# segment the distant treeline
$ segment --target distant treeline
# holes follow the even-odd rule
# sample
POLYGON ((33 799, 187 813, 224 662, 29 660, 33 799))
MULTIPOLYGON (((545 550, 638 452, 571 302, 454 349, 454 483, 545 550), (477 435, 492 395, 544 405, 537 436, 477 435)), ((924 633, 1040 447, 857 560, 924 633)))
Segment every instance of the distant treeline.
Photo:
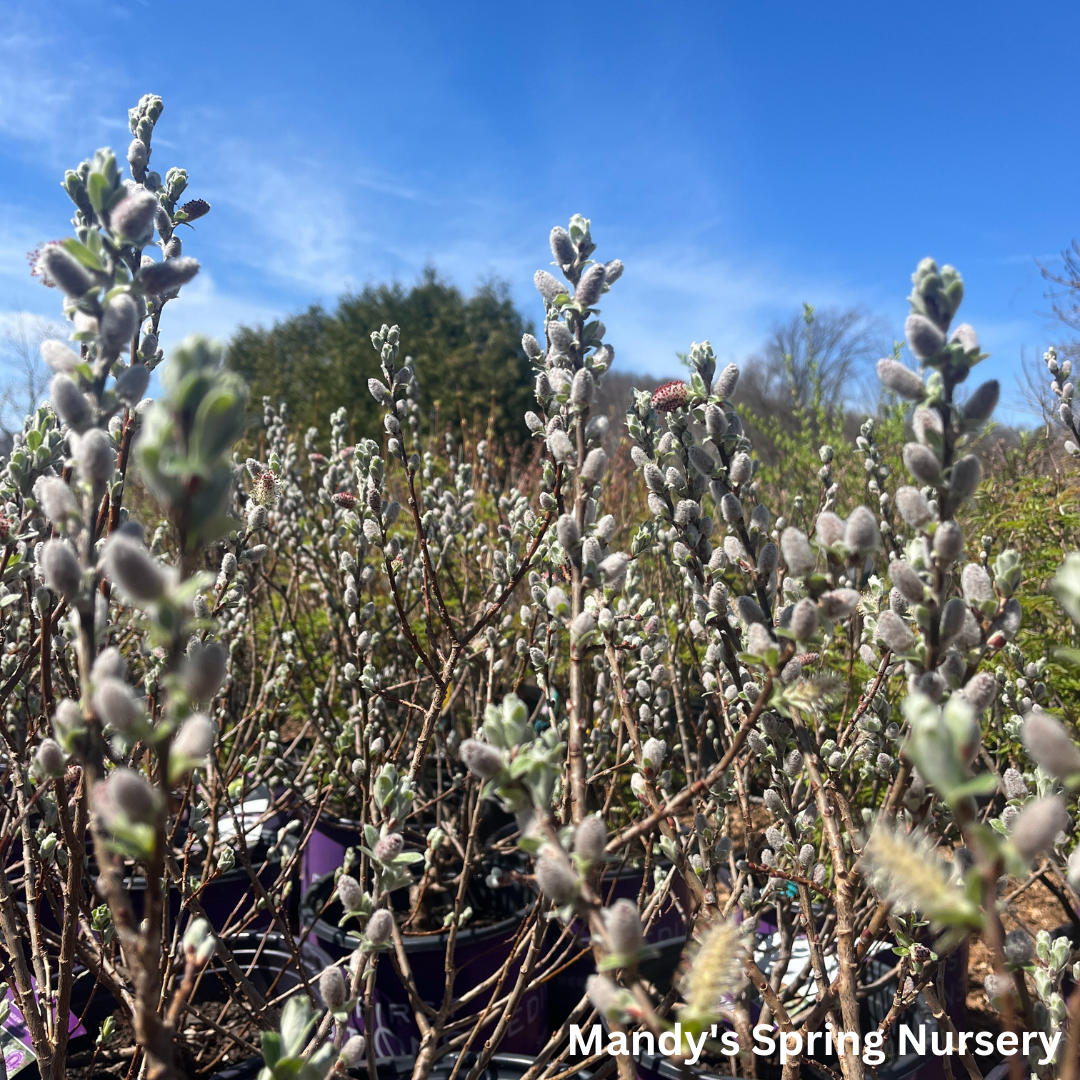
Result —
POLYGON ((407 289, 400 284, 369 286, 360 293, 341 297, 333 314, 316 305, 269 328, 242 328, 231 342, 227 362, 249 382, 252 405, 260 409, 263 396, 286 403, 292 423, 304 427, 325 423, 331 413, 344 405, 356 437, 381 437, 379 410, 367 389, 368 379, 380 375, 378 358, 369 336, 384 324, 401 326, 402 354, 413 358, 421 390, 421 405, 426 424, 432 422, 437 408, 440 427, 465 421, 474 436, 483 436, 490 425, 495 436, 521 442, 529 437, 521 416, 536 403, 533 396, 534 375, 521 346, 521 335, 532 328, 514 306, 504 285, 483 285, 469 298, 428 269, 416 285, 407 289))

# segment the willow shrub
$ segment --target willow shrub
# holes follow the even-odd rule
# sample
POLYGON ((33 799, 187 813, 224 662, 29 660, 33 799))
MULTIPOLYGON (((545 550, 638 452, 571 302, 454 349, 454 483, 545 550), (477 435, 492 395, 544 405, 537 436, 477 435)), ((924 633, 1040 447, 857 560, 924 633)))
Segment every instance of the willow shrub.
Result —
MULTIPOLYGON (((942 978, 951 956, 979 935, 994 962, 986 990, 1007 1030, 1042 1033, 1051 1048, 1038 1076, 1074 1076, 1080 1015, 1072 937, 1003 932, 1003 882, 1038 871, 1072 921, 1080 870, 1075 841, 1080 752, 1074 740, 1075 630, 1080 594, 1072 478, 985 471, 973 449, 997 405, 998 384, 968 379, 983 357, 974 328, 956 321, 964 286, 957 270, 925 259, 914 272, 906 337, 920 369, 887 357, 877 369, 892 403, 850 443, 809 404, 787 464, 792 483, 766 482, 732 398, 740 371, 718 367, 707 341, 689 346, 690 379, 635 393, 625 420, 634 474, 612 487, 608 451, 621 436, 592 406, 615 353, 600 313, 624 266, 599 258, 588 220, 551 231, 552 269, 536 272, 543 332, 522 337, 536 404, 520 420, 536 446, 535 464, 508 478, 488 452, 419 423, 427 386, 409 355, 409 326, 375 328, 368 392, 380 422, 354 440, 345 407, 300 436, 273 400, 263 402, 262 460, 235 456, 247 412, 244 388, 212 344, 194 339, 163 362, 157 339, 163 311, 199 268, 180 248, 207 203, 182 200, 187 174, 148 168, 162 101, 148 95, 131 113, 130 179, 107 149, 66 175, 76 235, 41 249, 37 271, 62 293, 72 341, 46 343, 52 402, 29 418, 3 468, 3 803, 0 892, 3 971, 44 1077, 64 1074, 72 988, 87 978, 121 1010, 103 1026, 94 1061, 131 1058, 151 1077, 182 1076, 211 1033, 262 1049, 264 1077, 319 1077, 376 1060, 356 1024, 375 1030, 375 973, 387 963, 412 988, 409 933, 442 931, 447 975, 440 1001, 410 993, 418 1040, 412 1075, 423 1078, 449 1053, 468 1080, 482 1074, 525 994, 585 951, 596 971, 528 1069, 529 1079, 567 1070, 572 1026, 603 1022, 611 1036, 673 1032, 675 1055, 752 1075, 759 1066, 796 1078, 812 1056, 854 1080, 884 1058, 904 1017, 930 1016, 947 1029, 942 978), (310 971, 294 909, 305 844, 327 814, 355 822, 356 844, 331 886, 358 947, 346 966, 310 971), (491 918, 504 888, 522 921, 499 972, 458 979, 458 934, 491 918), (257 927, 292 955, 293 993, 265 998, 236 960, 237 933, 257 927), (650 929, 674 907, 687 933, 687 962, 669 987, 644 976, 650 929), (235 987, 229 1011, 204 1014, 195 993, 209 964, 235 987), (637 896, 609 902, 602 875, 628 863, 641 869, 637 896), (209 905, 213 886, 232 874, 246 883, 247 900, 221 912, 209 905), (782 1032, 768 1065, 750 1051, 752 1025, 782 1032), (889 989, 877 1013, 862 1007, 872 985, 889 989), (142 523, 128 512, 134 480, 143 488, 142 523), (823 1058, 823 1030, 852 1034, 823 1058), (161 398, 141 400, 159 363, 161 398)), ((1069 372, 1051 355, 1049 369, 1071 421, 1069 372)), ((989 1064, 979 1048, 962 1063, 973 1077, 989 1064)), ((621 1056, 598 1066, 631 1077, 634 1063, 621 1056)))

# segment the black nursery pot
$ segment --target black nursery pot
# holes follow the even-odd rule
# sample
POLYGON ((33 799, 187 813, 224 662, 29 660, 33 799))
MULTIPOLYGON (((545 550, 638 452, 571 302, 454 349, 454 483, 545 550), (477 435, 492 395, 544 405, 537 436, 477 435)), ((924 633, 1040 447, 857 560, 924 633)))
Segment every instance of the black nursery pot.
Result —
MULTIPOLYGON (((268 998, 279 998, 300 986, 302 980, 286 941, 282 934, 248 931, 227 937, 224 942, 239 966, 259 993, 268 998)), ((235 985, 219 956, 215 954, 206 967, 193 997, 196 1002, 227 1001, 235 985)), ((309 980, 316 979, 327 962, 325 954, 315 946, 306 943, 300 947, 300 961, 309 980)))
MULTIPOLYGON (((669 988, 686 943, 686 933, 683 919, 677 907, 669 901, 647 935, 647 944, 657 948, 659 954, 641 963, 641 973, 664 992, 669 988)), ((566 1020, 585 992, 586 981, 596 970, 587 930, 581 930, 577 935, 581 948, 579 956, 549 980, 548 1005, 548 1026, 554 1031, 566 1020)), ((636 901, 641 887, 643 871, 639 868, 628 867, 605 874, 601 882, 600 895, 605 907, 622 897, 636 901)), ((553 946, 563 927, 558 923, 552 923, 549 947, 553 946)), ((672 890, 684 888, 681 879, 677 877, 672 890)))
MULTIPOLYGON (((308 890, 317 879, 342 867, 349 847, 358 849, 364 841, 362 822, 337 815, 324 809, 320 811, 302 852, 300 877, 302 891, 308 890)), ((503 830, 509 828, 516 829, 515 819, 500 808, 495 802, 488 800, 483 804, 477 835, 482 842, 503 830)), ((421 821, 422 825, 435 824, 433 816, 428 822, 421 821)))
MULTIPOLYGON (((914 1053, 899 1055, 897 1030, 901 1023, 916 1028, 925 1024, 930 1031, 937 1027, 928 1008, 920 1002, 901 1016, 893 1027, 890 1038, 882 1048, 886 1054, 886 1062, 876 1067, 877 1080, 945 1080, 944 1058, 914 1053)), ((964 944, 945 959, 943 978, 943 1004, 955 1027, 962 1031, 967 1028, 966 996, 967 984, 968 946, 964 944)), ((860 1028, 865 1032, 874 1029, 887 1014, 895 999, 896 983, 894 979, 860 1002, 860 1028)), ((862 980, 872 982, 891 967, 891 963, 871 959, 863 968, 862 980)), ((814 1080, 827 1080, 830 1074, 810 1066, 814 1080)), ((835 1068, 838 1060, 834 1057, 828 1064, 835 1068)))
MULTIPOLYGON (((486 925, 458 930, 454 959, 457 970, 454 991, 459 996, 500 969, 511 953, 528 895, 521 888, 490 889, 475 882, 478 895, 473 910, 496 920, 486 925)), ((377 1058, 402 1058, 415 1054, 420 1042, 407 994, 388 958, 380 959, 376 973, 374 1046, 377 1058)), ((318 945, 336 960, 347 957, 362 943, 355 924, 338 927, 343 910, 335 898, 324 915, 319 916, 334 890, 334 875, 329 874, 317 879, 301 899, 301 923, 310 929, 318 945)), ((420 996, 430 1004, 442 1003, 449 932, 404 935, 404 945, 420 996)), ((524 993, 500 1047, 507 1052, 534 1053, 545 1044, 549 1031, 546 1019, 548 987, 544 984, 534 984, 524 993)), ((479 1014, 490 997, 482 993, 459 1016, 479 1014)), ((362 1014, 358 1014, 356 1027, 362 1031, 362 1014)), ((483 1034, 490 1035, 495 1023, 483 1034)))
MULTIPOLYGON (((533 1058, 515 1054, 495 1054, 481 1075, 481 1080, 519 1080, 533 1063, 533 1058)), ((411 1075, 414 1059, 410 1057, 385 1059, 377 1062, 377 1080, 407 1080, 411 1075)), ((255 1058, 213 1075, 209 1080, 254 1080, 263 1064, 261 1059, 255 1058)), ((431 1080, 448 1080, 457 1058, 451 1055, 437 1062, 430 1074, 431 1080)), ((459 1076, 464 1076, 476 1058, 476 1054, 468 1054, 459 1076)), ((353 1077, 364 1077, 368 1074, 364 1066, 350 1071, 349 1075, 353 1077)), ((583 1069, 576 1075, 585 1080, 591 1080, 592 1072, 583 1069)))
POLYGON ((677 1066, 667 1059, 659 1055, 642 1055, 636 1062, 636 1074, 639 1080, 733 1080, 730 1074, 714 1072, 687 1065, 677 1066))
MULTIPOLYGON (((229 918, 239 909, 238 914, 243 916, 254 899, 253 883, 243 866, 236 866, 211 881, 199 894, 199 899, 214 929, 220 932, 229 918)), ((265 863, 265 857, 252 851, 252 866, 260 883, 267 889, 278 879, 282 864, 276 859, 265 863)), ((144 908, 146 881, 141 877, 129 879, 127 885, 136 918, 141 918, 144 908)), ((174 885, 170 891, 170 917, 175 921, 180 914, 182 903, 181 891, 174 885)), ((259 911, 249 925, 252 929, 266 929, 273 923, 272 915, 267 911, 259 911)))

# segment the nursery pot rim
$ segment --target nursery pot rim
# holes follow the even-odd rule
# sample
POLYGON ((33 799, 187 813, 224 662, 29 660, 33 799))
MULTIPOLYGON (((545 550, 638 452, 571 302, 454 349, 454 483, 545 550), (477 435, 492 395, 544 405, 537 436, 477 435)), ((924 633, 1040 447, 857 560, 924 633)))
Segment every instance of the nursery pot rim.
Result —
MULTIPOLYGON (((456 936, 457 946, 480 941, 511 931, 520 925, 525 907, 518 914, 487 925, 458 929, 456 936)), ((362 937, 353 930, 335 926, 319 914, 310 924, 310 932, 319 938, 318 928, 322 929, 322 937, 351 952, 362 943, 362 937)), ((402 941, 407 952, 445 950, 450 936, 450 929, 417 933, 413 932, 402 933, 402 941)), ((329 881, 333 883, 334 871, 315 877, 301 899, 300 906, 301 923, 308 924, 308 916, 314 914, 314 894, 329 881)))

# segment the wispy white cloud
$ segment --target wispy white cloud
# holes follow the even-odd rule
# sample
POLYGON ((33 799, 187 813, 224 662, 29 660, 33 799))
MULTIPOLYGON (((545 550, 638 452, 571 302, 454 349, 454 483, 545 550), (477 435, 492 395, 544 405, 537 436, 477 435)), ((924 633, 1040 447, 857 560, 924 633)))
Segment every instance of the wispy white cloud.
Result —
POLYGON ((88 58, 71 52, 38 14, 9 6, 0 12, 0 132, 25 153, 30 153, 47 168, 69 165, 70 147, 75 143, 96 142, 115 131, 120 138, 127 132, 123 119, 109 118, 110 84, 88 58))
POLYGON ((161 340, 166 352, 188 334, 197 333, 226 341, 241 325, 270 327, 276 319, 281 318, 284 312, 252 299, 227 294, 219 289, 213 275, 204 268, 193 281, 182 289, 178 298, 169 302, 163 313, 161 327, 161 340))

